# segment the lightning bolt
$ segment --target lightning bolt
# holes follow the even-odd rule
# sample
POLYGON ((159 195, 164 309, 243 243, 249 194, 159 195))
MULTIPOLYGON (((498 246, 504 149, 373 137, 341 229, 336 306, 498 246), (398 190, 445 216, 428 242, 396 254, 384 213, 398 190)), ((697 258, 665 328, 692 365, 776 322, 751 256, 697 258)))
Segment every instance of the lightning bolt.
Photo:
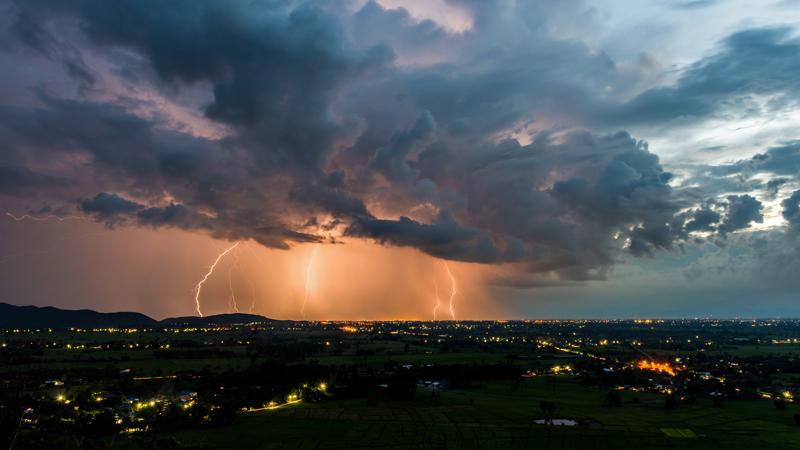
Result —
POLYGON ((240 312, 239 310, 235 292, 232 281, 232 274, 233 270, 237 268, 239 260, 238 252, 234 253, 235 258, 234 263, 229 267, 228 274, 229 296, 229 305, 233 311, 237 313, 240 312))
POLYGON ((301 315, 305 318, 305 307, 310 295, 311 273, 312 266, 315 258, 321 245, 317 244, 314 249, 310 258, 309 259, 306 270, 305 291, 304 299, 301 308, 301 315))
POLYGON ((68 220, 83 220, 83 217, 75 216, 66 216, 62 217, 54 214, 48 214, 50 215, 40 217, 27 214, 19 215, 15 215, 10 212, 6 212, 6 215, 16 221, 30 220, 37 221, 46 221, 52 219, 62 222, 68 220))
POLYGON ((255 309, 256 303, 256 296, 255 287, 252 281, 248 275, 245 275, 247 281, 250 287, 251 291, 251 304, 249 310, 250 313, 253 313, 255 309))
POLYGON ((247 282, 250 283, 250 311, 251 313, 256 310, 256 288, 257 287, 253 286, 253 282, 249 279, 251 278, 247 278, 247 282))
POLYGON ((454 297, 457 295, 456 279, 451 272, 448 264, 444 261, 444 265, 446 269, 447 273, 451 280, 452 284, 451 292, 449 300, 449 309, 451 316, 452 320, 456 320, 453 304, 454 297))
MULTIPOLYGON (((257 299, 255 286, 250 276, 246 270, 243 273, 247 282, 249 285, 251 293, 251 304, 249 310, 250 313, 253 313, 255 309, 257 299)), ((259 260, 261 260, 257 253, 256 254, 248 243, 245 247, 250 253, 254 257, 259 260)))
POLYGON ((437 321, 437 311, 441 305, 441 299, 439 295, 438 286, 438 284, 434 278, 435 294, 436 303, 433 310, 433 321, 437 321))
POLYGON ((197 313, 200 317, 203 317, 201 310, 199 299, 201 291, 203 285, 207 280, 213 272, 215 268, 221 259, 227 254, 238 246, 240 242, 236 242, 230 247, 219 254, 213 263, 209 268, 208 272, 204 276, 197 284, 195 287, 195 309, 197 313))

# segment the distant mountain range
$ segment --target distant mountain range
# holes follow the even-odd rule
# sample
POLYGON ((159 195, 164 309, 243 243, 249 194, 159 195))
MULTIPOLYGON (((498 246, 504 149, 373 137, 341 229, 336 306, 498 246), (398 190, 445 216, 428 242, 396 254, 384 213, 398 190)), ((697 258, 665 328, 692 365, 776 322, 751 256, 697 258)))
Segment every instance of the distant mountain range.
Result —
POLYGON ((110 328, 132 328, 188 326, 196 327, 203 326, 238 324, 262 322, 271 322, 275 320, 258 315, 237 313, 233 314, 224 314, 199 317, 192 316, 169 318, 159 321, 140 313, 132 312, 124 312, 104 313, 86 309, 78 310, 68 310, 52 307, 18 306, 0 302, 0 329, 29 328, 110 328))
POLYGON ((201 326, 218 325, 241 324, 271 322, 277 321, 260 315, 241 313, 231 313, 229 314, 223 314, 200 317, 196 316, 186 316, 182 317, 168 318, 157 323, 161 326, 190 326, 194 327, 201 326))

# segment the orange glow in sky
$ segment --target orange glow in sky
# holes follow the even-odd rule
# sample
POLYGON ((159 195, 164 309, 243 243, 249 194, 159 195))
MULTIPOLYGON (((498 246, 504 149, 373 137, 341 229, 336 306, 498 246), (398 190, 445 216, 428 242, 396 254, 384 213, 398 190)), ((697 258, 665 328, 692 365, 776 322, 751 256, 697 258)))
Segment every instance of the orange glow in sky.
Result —
POLYGON ((457 294, 456 280, 451 271, 449 266, 447 262, 444 263, 448 275, 451 281, 452 285, 451 292, 449 300, 449 309, 452 320, 456 320, 456 318, 454 310, 454 306, 453 302, 454 298, 457 294))
MULTIPOLYGON (((251 241, 224 242, 204 234, 180 230, 121 227, 110 229, 100 224, 83 221, 49 221, 25 225, 34 230, 49 230, 54 239, 29 244, 30 252, 23 254, 21 262, 35 262, 37 266, 5 264, 4 269, 31 287, 31 299, 19 298, 21 304, 47 305, 53 297, 59 299, 59 307, 70 309, 88 308, 103 311, 138 311, 155 318, 229 313, 233 311, 231 292, 236 295, 238 309, 278 319, 301 319, 301 305, 306 298, 305 318, 312 320, 431 320, 437 289, 439 297, 438 320, 451 313, 442 311, 453 289, 443 261, 414 249, 385 246, 362 239, 340 239, 337 243, 321 244, 309 270, 309 263, 316 244, 297 244, 288 249, 272 249, 251 241), (76 280, 91 280, 91 290, 87 292, 76 280), (41 273, 48 273, 48 283, 34 282, 41 273), (83 257, 76 260, 73 256, 79 252, 83 257)), ((488 280, 498 269, 486 265, 446 261, 458 284, 452 307, 459 320, 509 318, 508 310, 490 294, 488 280)))
POLYGON ((436 321, 437 319, 437 312, 441 305, 441 298, 439 297, 438 284, 435 279, 434 281, 435 301, 435 305, 433 311, 433 320, 436 321))
POLYGON ((313 264, 319 250, 320 246, 318 243, 314 248, 312 253, 310 257, 306 268, 305 283, 305 288, 303 301, 301 309, 301 316, 305 317, 305 311, 306 305, 308 301, 310 293, 313 264))

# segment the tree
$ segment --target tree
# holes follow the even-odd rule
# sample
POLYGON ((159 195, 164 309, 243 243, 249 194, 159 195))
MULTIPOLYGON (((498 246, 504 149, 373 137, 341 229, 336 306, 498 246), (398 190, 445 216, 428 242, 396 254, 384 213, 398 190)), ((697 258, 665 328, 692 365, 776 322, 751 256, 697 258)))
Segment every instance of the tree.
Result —
POLYGON ((678 405, 678 401, 676 398, 674 394, 669 394, 665 396, 665 408, 668 409, 675 409, 678 405))
POLYGON ((114 414, 109 410, 107 409, 93 416, 85 426, 85 431, 91 434, 100 435, 109 435, 115 433, 117 430, 114 414))
POLYGON ((552 420, 554 415, 555 409, 555 402, 542 400, 540 403, 540 408, 545 418, 545 423, 552 424, 552 420))
POLYGON ((605 397, 606 405, 612 407, 620 407, 622 404, 622 400, 619 391, 615 389, 608 392, 605 397))

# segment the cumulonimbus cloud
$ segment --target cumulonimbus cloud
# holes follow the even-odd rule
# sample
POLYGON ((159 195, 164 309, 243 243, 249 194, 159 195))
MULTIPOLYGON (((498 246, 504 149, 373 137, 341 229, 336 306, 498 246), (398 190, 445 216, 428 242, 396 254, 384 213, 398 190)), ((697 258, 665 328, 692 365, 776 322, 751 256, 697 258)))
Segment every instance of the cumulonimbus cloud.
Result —
MULTIPOLYGON (((523 272, 547 274, 547 283, 602 278, 624 253, 643 256, 678 247, 697 232, 728 234, 763 220, 760 201, 746 194, 694 199, 673 187, 673 177, 646 143, 619 129, 634 123, 657 123, 687 116, 703 118, 725 107, 725 101, 748 93, 796 95, 795 79, 784 76, 799 43, 783 29, 742 32, 729 36, 720 52, 688 68, 673 86, 628 93, 632 74, 619 71, 610 57, 578 41, 553 37, 548 25, 522 4, 516 16, 464 1, 475 17, 472 30, 456 33, 369 2, 356 12, 317 2, 73 1, 28 0, 9 3, 7 10, 15 27, 3 36, 29 48, 59 33, 77 40, 65 61, 63 52, 39 52, 64 64, 80 61, 85 71, 65 70, 84 90, 103 82, 90 76, 93 64, 113 67, 114 79, 162 94, 202 91, 206 94, 186 100, 203 119, 227 130, 222 136, 204 137, 169 125, 169 111, 143 116, 119 88, 107 87, 106 95, 74 97, 39 91, 30 105, 6 105, 0 108, 0 153, 14 166, 1 166, 0 194, 37 202, 68 204, 104 223, 200 230, 226 239, 252 239, 273 248, 346 236, 419 249, 438 258, 484 263, 515 263, 523 272), (765 59, 755 50, 768 49, 772 57, 765 59), (46 159, 64 161, 54 166, 42 163, 46 159)), ((772 149, 766 159, 748 163, 766 170, 775 158, 786 158, 790 150, 772 149)), ((796 203, 786 200, 787 221, 795 220, 796 203)))

